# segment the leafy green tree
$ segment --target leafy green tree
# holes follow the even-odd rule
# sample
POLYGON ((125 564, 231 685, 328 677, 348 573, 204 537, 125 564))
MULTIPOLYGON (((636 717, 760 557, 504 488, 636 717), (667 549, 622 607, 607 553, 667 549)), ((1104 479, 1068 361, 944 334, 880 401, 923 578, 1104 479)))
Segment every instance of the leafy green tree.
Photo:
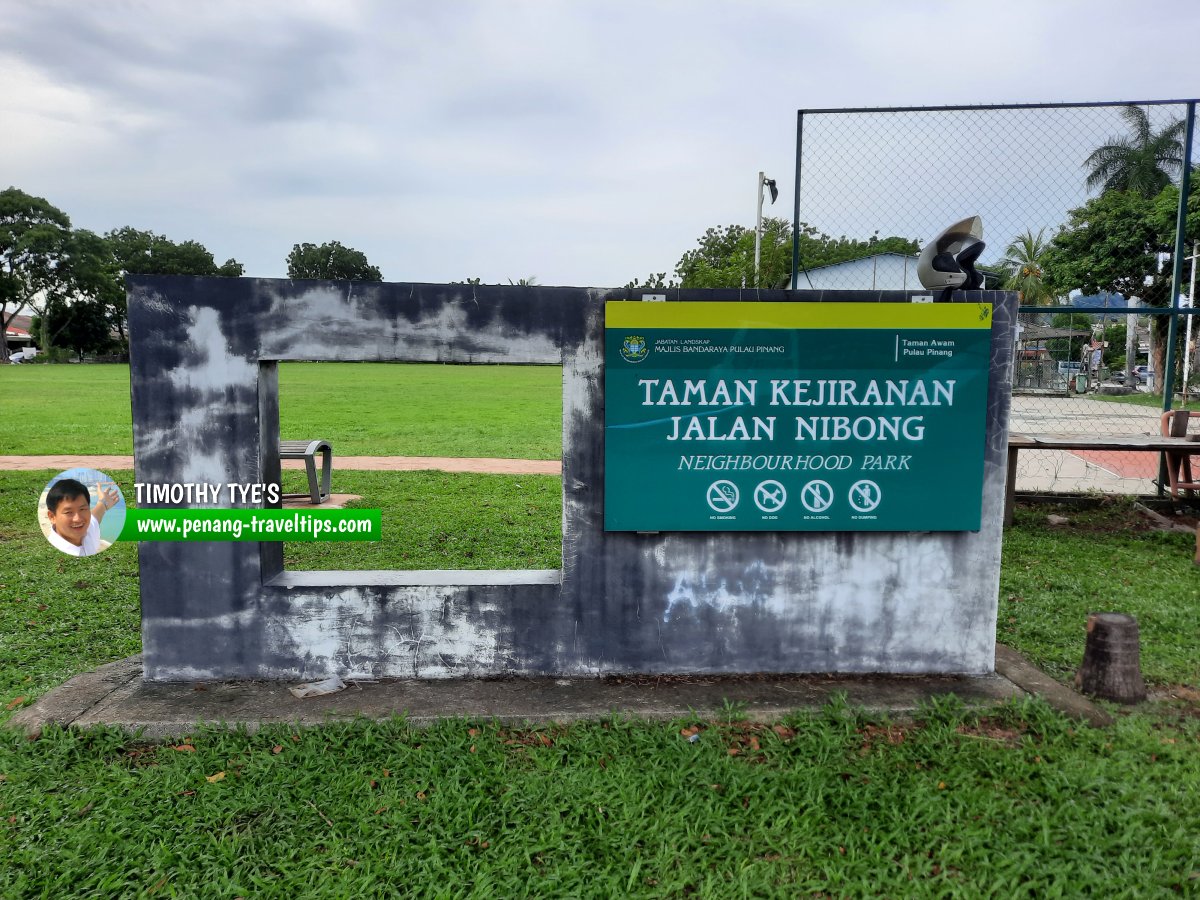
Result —
MULTIPOLYGON (((1177 219, 1179 195, 1179 186, 1171 183, 1161 191, 1154 200, 1152 215, 1155 228, 1172 246, 1177 219)), ((1190 172, 1188 201, 1185 213, 1185 235, 1184 246, 1189 252, 1193 242, 1200 241, 1200 166, 1194 166, 1190 172)))
MULTIPOLYGON (((1114 371, 1126 369, 1126 343, 1128 328, 1123 315, 1117 317, 1122 321, 1106 324, 1103 329, 1102 336, 1107 346, 1104 352, 1107 366, 1114 371)), ((1130 369, 1134 363, 1130 360, 1130 369)))
MULTIPOLYGON (((1158 254, 1170 253, 1173 241, 1174 221, 1165 232, 1155 212, 1159 205, 1158 199, 1147 199, 1134 192, 1108 191, 1071 212, 1067 223, 1054 238, 1044 257, 1047 283, 1056 294, 1067 294, 1077 288, 1087 295, 1106 291, 1139 298, 1148 305, 1160 307, 1169 305, 1171 269, 1158 267, 1158 254)), ((1156 332, 1154 370, 1162 373, 1169 324, 1166 316, 1154 316, 1156 332)))
POLYGON ((121 346, 113 339, 110 309, 106 304, 95 299, 81 298, 68 303, 61 297, 48 304, 43 316, 34 317, 33 327, 51 334, 53 346, 72 349, 80 360, 87 353, 99 353, 121 346))
POLYGON ((1136 296, 1153 305, 1165 305, 1170 288, 1157 269, 1156 254, 1171 249, 1153 220, 1154 203, 1136 194, 1109 190, 1069 213, 1068 221, 1054 238, 1043 256, 1046 283, 1055 294, 1064 295, 1077 288, 1087 295, 1104 291, 1120 293, 1127 297, 1136 296), (1147 275, 1153 277, 1152 283, 1146 284, 1147 275))
POLYGON ((1022 305, 1041 305, 1053 303, 1055 295, 1045 281, 1044 260, 1049 243, 1044 237, 1044 228, 1035 236, 1029 228, 1008 245, 999 266, 1006 272, 1004 289, 1017 291, 1022 305))
POLYGON ((623 286, 627 290, 661 291, 678 287, 678 283, 673 280, 669 282, 666 281, 666 272, 659 273, 651 273, 643 280, 632 280, 623 286))
POLYGON ((287 257, 288 278, 300 279, 345 280, 379 282, 383 280, 380 270, 369 263, 365 255, 360 251, 344 246, 335 240, 318 246, 310 243, 296 244, 287 257))
POLYGON ((123 343, 125 338, 126 302, 123 280, 125 274, 239 277, 244 273, 244 266, 232 257, 219 266, 209 249, 195 239, 178 242, 151 231, 126 226, 107 232, 104 237, 112 260, 113 280, 118 289, 110 304, 111 316, 123 343))
POLYGON ((1077 330, 1082 333, 1062 338, 1052 338, 1046 341, 1046 347, 1052 358, 1058 361, 1068 361, 1081 362, 1083 347, 1091 342, 1091 330, 1092 315, 1073 311, 1055 314, 1051 321, 1051 327, 1056 328, 1077 330))
POLYGON ((64 343, 80 353, 106 350, 112 342, 112 330, 118 331, 121 350, 125 348, 126 297, 121 270, 107 239, 87 230, 74 230, 68 245, 69 249, 61 269, 66 289, 47 310, 45 321, 49 334, 48 342, 54 344, 64 343), (99 319, 101 312, 105 321, 103 335, 99 334, 99 319), (77 313, 80 318, 78 324, 69 320, 77 313))
MULTIPOLYGON (((14 187, 9 187, 0 193, 0 318, 5 331, 15 316, 27 309, 41 315, 52 298, 63 293, 61 266, 68 252, 71 235, 70 218, 43 198, 30 195, 14 187)), ((0 340, 0 359, 7 360, 8 352, 4 342, 0 340)), ((43 350, 49 349, 43 340, 40 345, 43 350)))
MULTIPOLYGON (((709 228, 698 240, 698 248, 685 252, 675 269, 681 288, 739 288, 754 284, 754 231, 739 225, 730 225, 719 228, 709 228)), ((919 247, 915 241, 897 237, 879 238, 877 233, 866 240, 852 239, 845 236, 834 238, 802 222, 798 243, 802 264, 808 269, 887 252, 917 254, 919 247)), ((761 245, 760 282, 765 288, 784 288, 790 283, 792 254, 792 224, 784 218, 764 218, 761 245)))
POLYGON ((1144 198, 1152 198, 1173 181, 1175 174, 1181 171, 1183 156, 1182 140, 1185 130, 1185 122, 1181 120, 1171 123, 1157 132, 1153 131, 1147 111, 1140 106, 1128 105, 1122 108, 1121 115, 1132 133, 1126 136, 1112 139, 1091 153, 1083 165, 1090 170, 1085 183, 1090 191, 1099 187, 1102 191, 1121 191, 1133 193, 1144 198))
POLYGON ((520 278, 514 282, 511 278, 508 280, 510 285, 523 286, 534 286, 538 284, 536 276, 529 276, 520 278))
POLYGON ((192 240, 177 243, 162 235, 126 226, 109 232, 105 235, 119 270, 124 274, 218 276, 237 277, 243 275, 243 266, 233 258, 218 267, 211 252, 202 243, 192 240))

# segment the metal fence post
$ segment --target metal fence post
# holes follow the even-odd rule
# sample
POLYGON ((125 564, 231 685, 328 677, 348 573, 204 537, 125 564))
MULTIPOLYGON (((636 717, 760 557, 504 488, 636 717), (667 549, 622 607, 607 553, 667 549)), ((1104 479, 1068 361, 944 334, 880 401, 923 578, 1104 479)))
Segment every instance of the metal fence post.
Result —
POLYGON ((1172 259, 1171 308, 1163 379, 1163 411, 1169 411, 1172 407, 1174 379, 1175 345, 1178 333, 1179 301, 1182 279, 1186 237, 1186 223, 1187 205, 1190 183, 1191 158, 1195 112, 1195 100, 1187 103, 1186 123, 1179 200, 1177 211, 1176 233, 1172 259))
POLYGON ((800 263, 799 248, 799 220, 802 162, 804 109, 797 111, 797 131, 794 194, 793 223, 791 289, 798 290, 798 283, 800 263))

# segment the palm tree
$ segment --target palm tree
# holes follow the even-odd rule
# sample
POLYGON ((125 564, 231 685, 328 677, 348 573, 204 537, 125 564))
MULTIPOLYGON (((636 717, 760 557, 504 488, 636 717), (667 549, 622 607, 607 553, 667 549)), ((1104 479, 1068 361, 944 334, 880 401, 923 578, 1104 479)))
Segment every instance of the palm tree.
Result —
POLYGON ((1158 132, 1153 132, 1147 111, 1137 105, 1127 105, 1121 109, 1121 116, 1132 131, 1131 135, 1112 139, 1091 153, 1083 165, 1091 170, 1085 182, 1089 191, 1099 187, 1101 191, 1116 190, 1134 193, 1147 198, 1154 197, 1173 180, 1174 173, 1180 170, 1183 160, 1182 138, 1186 124, 1182 119, 1166 126, 1158 132))
POLYGON ((1050 243, 1044 239, 1044 227, 1035 237, 1029 229, 1008 245, 1001 265, 1009 274, 1004 286, 1009 290, 1016 290, 1023 305, 1039 305, 1048 304, 1054 299, 1054 293, 1045 282, 1043 260, 1050 243))

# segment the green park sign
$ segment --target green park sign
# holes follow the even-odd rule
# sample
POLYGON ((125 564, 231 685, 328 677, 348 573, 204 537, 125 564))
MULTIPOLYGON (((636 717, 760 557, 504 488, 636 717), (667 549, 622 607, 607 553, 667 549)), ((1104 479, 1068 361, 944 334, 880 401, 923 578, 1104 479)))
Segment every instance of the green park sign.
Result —
POLYGON ((605 529, 609 531, 969 531, 980 527, 992 315, 991 304, 676 302, 609 301, 605 308, 605 529))

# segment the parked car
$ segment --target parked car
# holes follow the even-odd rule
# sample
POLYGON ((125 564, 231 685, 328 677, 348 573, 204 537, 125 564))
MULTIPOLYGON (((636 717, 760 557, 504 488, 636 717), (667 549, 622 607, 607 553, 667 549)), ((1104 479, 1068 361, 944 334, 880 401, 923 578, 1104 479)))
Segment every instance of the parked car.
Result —
POLYGON ((1144 384, 1154 377, 1154 372, 1146 365, 1139 365, 1134 367, 1134 374, 1137 379, 1139 384, 1144 384))

